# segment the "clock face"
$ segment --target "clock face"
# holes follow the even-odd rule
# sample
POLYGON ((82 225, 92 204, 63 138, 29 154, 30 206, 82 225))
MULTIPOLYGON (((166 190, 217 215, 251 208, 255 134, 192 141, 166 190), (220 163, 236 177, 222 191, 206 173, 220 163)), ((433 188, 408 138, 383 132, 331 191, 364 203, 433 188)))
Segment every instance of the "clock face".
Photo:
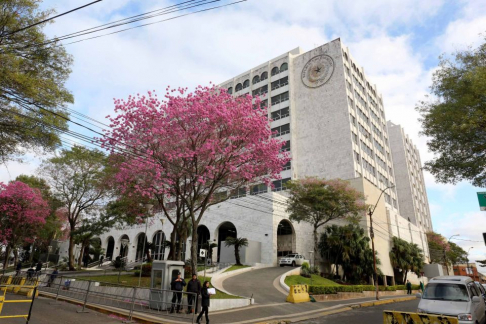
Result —
POLYGON ((333 73, 334 69, 334 61, 330 56, 323 54, 314 57, 307 62, 302 71, 301 79, 304 85, 310 88, 316 88, 321 86, 325 84, 331 77, 333 73))

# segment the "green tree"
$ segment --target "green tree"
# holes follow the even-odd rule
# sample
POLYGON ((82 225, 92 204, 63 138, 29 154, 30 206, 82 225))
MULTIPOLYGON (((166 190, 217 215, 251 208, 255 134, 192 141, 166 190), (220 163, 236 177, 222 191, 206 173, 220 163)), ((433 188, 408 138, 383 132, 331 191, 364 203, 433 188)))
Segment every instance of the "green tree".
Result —
POLYGON ((449 242, 449 251, 446 252, 446 255, 449 262, 453 265, 458 264, 462 264, 467 262, 467 252, 461 248, 461 247, 456 244, 452 242, 449 242))
POLYGON ((240 256, 239 252, 241 247, 247 247, 249 243, 247 238, 239 238, 227 237, 225 240, 225 246, 229 247, 230 246, 234 246, 234 251, 235 255, 236 265, 242 265, 240 261, 240 256))
POLYGON ((320 227, 333 220, 358 217, 362 215, 366 212, 366 206, 364 203, 364 195, 351 187, 349 183, 343 180, 339 179, 328 180, 315 178, 306 178, 298 180, 290 181, 285 185, 290 191, 287 210, 290 214, 290 220, 299 222, 303 221, 312 225, 314 238, 314 260, 318 251, 318 236, 317 232, 320 227))
POLYGON ((476 48, 456 52, 452 58, 441 57, 439 67, 433 76, 433 83, 431 87, 431 92, 435 100, 419 102, 417 109, 422 115, 421 121, 423 129, 422 134, 429 138, 428 147, 437 157, 425 163, 425 168, 433 174, 440 183, 455 183, 462 180, 466 180, 479 187, 486 187, 486 42, 476 48))
POLYGON ((57 147, 60 143, 58 135, 60 129, 67 129, 66 121, 59 117, 38 109, 42 107, 66 116, 65 109, 66 103, 73 103, 73 97, 64 85, 71 71, 72 58, 60 44, 53 44, 46 46, 41 46, 48 39, 42 30, 45 24, 41 24, 13 34, 13 32, 44 19, 53 14, 53 10, 42 11, 38 9, 40 1, 36 0, 2 0, 0 10, 0 163, 19 157, 24 149, 43 150, 51 150, 57 147), (54 125, 56 128, 49 127, 44 124, 54 125))
MULTIPOLYGON (((373 253, 370 247, 370 238, 366 235, 364 230, 356 224, 349 224, 344 226, 333 225, 327 226, 321 236, 319 243, 319 251, 322 258, 334 266, 334 273, 338 276, 338 268, 341 267, 345 280, 354 283, 360 283, 368 281, 374 274, 373 253)), ((377 258, 377 265, 380 265, 380 260, 377 258)))
POLYGON ((82 225, 82 220, 89 218, 90 215, 95 215, 100 212, 100 207, 98 203, 109 197, 111 189, 107 186, 105 169, 106 161, 105 155, 101 152, 96 150, 90 150, 79 146, 75 146, 70 150, 61 150, 58 155, 43 162, 39 169, 40 174, 44 177, 52 189, 54 196, 62 202, 69 228, 69 266, 70 270, 74 270, 74 256, 73 252, 75 237, 75 232, 78 227, 82 225))
POLYGON ((402 283, 406 282, 409 271, 419 275, 423 267, 424 263, 424 257, 421 250, 418 245, 413 243, 409 243, 404 240, 397 237, 393 237, 392 242, 392 248, 389 254, 391 263, 395 271, 396 275, 401 272, 402 279, 402 283))

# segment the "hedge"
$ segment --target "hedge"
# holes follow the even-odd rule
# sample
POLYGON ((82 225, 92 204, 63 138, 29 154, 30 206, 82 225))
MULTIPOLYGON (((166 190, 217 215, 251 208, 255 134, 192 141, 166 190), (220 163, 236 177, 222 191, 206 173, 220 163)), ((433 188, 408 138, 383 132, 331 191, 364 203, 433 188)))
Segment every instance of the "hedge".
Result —
MULTIPOLYGON (((311 285, 313 286, 309 286, 309 292, 317 295, 320 294, 335 294, 339 292, 356 292, 371 291, 375 291, 375 286, 371 285, 351 285, 345 286, 347 285, 337 286, 317 286, 311 285)), ((403 285, 399 285, 397 286, 379 286, 379 291, 387 291, 406 290, 406 287, 403 285)), ((412 285, 412 290, 417 290, 420 288, 419 285, 412 285)))

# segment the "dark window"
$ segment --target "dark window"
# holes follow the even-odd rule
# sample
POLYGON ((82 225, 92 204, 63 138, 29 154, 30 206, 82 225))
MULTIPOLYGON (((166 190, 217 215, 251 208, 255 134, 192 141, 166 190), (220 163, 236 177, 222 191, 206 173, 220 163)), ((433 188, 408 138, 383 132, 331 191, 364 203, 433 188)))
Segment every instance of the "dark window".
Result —
POLYGON ((280 152, 283 152, 290 151, 290 141, 288 141, 281 147, 280 152))
POLYGON ((232 190, 230 199, 232 199, 244 197, 246 196, 246 188, 240 188, 237 190, 232 190))
POLYGON ((284 179, 273 181, 273 185, 274 185, 273 191, 280 191, 285 190, 287 189, 285 185, 285 184, 292 179, 288 178, 285 178, 287 179, 284 179))
POLYGON ((271 71, 271 75, 273 76, 279 73, 279 71, 278 67, 274 67, 271 71))
POLYGON ((237 92, 242 90, 242 88, 243 88, 241 83, 238 83, 235 88, 236 93, 237 92))
POLYGON ((245 88, 249 87, 250 83, 250 81, 249 80, 245 80, 243 84, 243 88, 245 88))
POLYGON ((254 96, 268 93, 268 85, 265 85, 257 89, 252 91, 252 95, 254 96))
POLYGON ((268 74, 267 72, 263 72, 260 77, 260 81, 262 81, 268 79, 268 74))
POLYGON ((274 90, 284 86, 288 84, 288 77, 284 77, 284 78, 278 80, 271 83, 271 89, 274 90))
POLYGON ((257 184, 259 185, 254 185, 251 190, 251 195, 254 195, 258 194, 265 193, 269 190, 267 190, 267 185, 263 184, 257 184))
POLYGON ((280 72, 282 72, 288 70, 288 65, 287 63, 283 63, 280 67, 280 72))
POLYGON ((228 93, 231 94, 233 93, 233 88, 231 87, 230 86, 227 90, 228 93))
POLYGON ((260 107, 260 108, 264 108, 268 107, 268 100, 266 99, 262 101, 261 100, 260 107))
POLYGON ((260 77, 258 75, 254 77, 252 81, 252 84, 255 84, 259 82, 260 81, 260 77))
POLYGON ((289 116, 289 107, 288 107, 281 109, 271 113, 271 119, 276 120, 280 120, 278 119, 284 118, 289 116))
POLYGON ((283 166, 282 171, 289 170, 291 169, 291 161, 288 162, 283 166))
POLYGON ((289 93, 288 91, 283 93, 272 97, 271 100, 271 104, 274 105, 278 104, 285 101, 289 100, 289 93))
POLYGON ((275 137, 290 133, 290 124, 286 124, 281 126, 273 128, 272 129, 272 133, 273 133, 272 137, 275 137))

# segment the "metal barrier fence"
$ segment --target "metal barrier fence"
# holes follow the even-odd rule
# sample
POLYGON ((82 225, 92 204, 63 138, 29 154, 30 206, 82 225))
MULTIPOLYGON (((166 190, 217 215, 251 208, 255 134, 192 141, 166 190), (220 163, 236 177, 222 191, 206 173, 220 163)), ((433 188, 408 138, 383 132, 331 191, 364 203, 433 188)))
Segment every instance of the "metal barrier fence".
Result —
POLYGON ((131 321, 134 312, 148 314, 154 316, 174 317, 181 321, 189 323, 194 323, 198 305, 200 305, 197 294, 169 290, 138 287, 133 287, 119 284, 76 279, 71 276, 53 276, 45 275, 40 279, 39 290, 45 292, 55 295, 56 301, 61 297, 82 301, 83 303, 83 308, 80 312, 86 312, 86 307, 87 303, 118 308, 128 311, 128 321, 131 321), (187 312, 191 307, 194 312, 187 312))

